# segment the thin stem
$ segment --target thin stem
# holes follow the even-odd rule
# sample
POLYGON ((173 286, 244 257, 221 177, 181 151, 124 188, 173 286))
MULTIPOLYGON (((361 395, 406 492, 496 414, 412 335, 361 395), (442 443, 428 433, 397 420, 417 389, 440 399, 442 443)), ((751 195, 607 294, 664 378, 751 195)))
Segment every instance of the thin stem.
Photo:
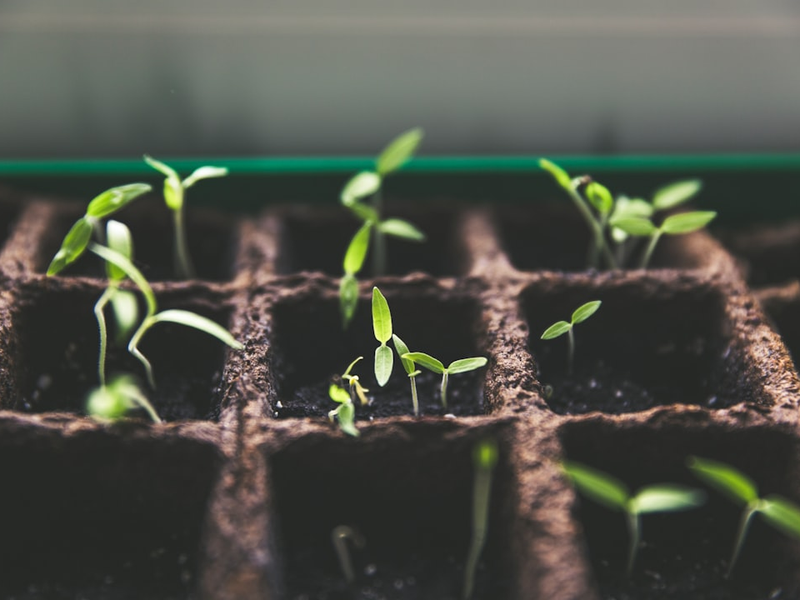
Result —
POLYGON ((441 397, 443 408, 447 409, 446 393, 447 389, 449 373, 445 370, 442 376, 441 391, 441 397))
POLYGON ((107 327, 104 312, 105 307, 110 300, 116 288, 108 286, 94 306, 94 313, 98 324, 99 338, 98 374, 100 385, 106 387, 106 369, 105 369, 107 349, 107 327))
POLYGON ((146 411, 150 418, 156 423, 161 423, 162 421, 153 406, 145 396, 141 394, 131 395, 133 401, 146 411))
POLYGON ((173 210, 173 217, 175 233, 175 242, 174 253, 175 269, 179 278, 184 279, 190 279, 194 277, 195 271, 189 254, 185 228, 183 209, 173 210))
POLYGON ((365 545, 365 540, 359 533, 349 526, 342 525, 334 528, 331 534, 332 542, 346 580, 349 584, 355 580, 355 575, 349 551, 345 540, 350 539, 355 546, 361 548, 365 545))
POLYGON ((387 269, 387 261, 386 238, 385 234, 379 230, 378 223, 382 222, 383 204, 382 190, 380 188, 373 196, 373 206, 377 215, 378 221, 373 228, 374 250, 372 257, 373 263, 373 276, 376 277, 384 275, 387 269))
POLYGON ((154 389, 156 387, 151 363, 149 361, 141 352, 138 348, 138 345, 146 332, 154 322, 152 316, 148 316, 141 324, 131 339, 128 345, 128 351, 141 362, 145 369, 147 379, 150 386, 154 389))
MULTIPOLYGON (((571 198, 589 226, 593 236, 593 243, 598 253, 602 253, 610 269, 616 269, 618 265, 605 240, 601 226, 594 216, 586 202, 575 188, 571 187, 568 192, 571 198)), ((588 265, 591 267, 598 267, 597 258, 595 258, 595 262, 588 265)))
POLYGON ((473 503, 472 536, 466 564, 464 586, 462 598, 466 600, 471 598, 474 587, 474 580, 481 552, 485 543, 488 527, 488 517, 492 477, 492 468, 480 467, 476 470, 473 489, 473 503))
POLYGON ((417 390, 415 381, 416 377, 412 375, 409 375, 411 389, 413 410, 415 416, 419 417, 419 408, 417 390))
POLYGON ((733 551, 725 577, 726 579, 730 578, 733 568, 739 557, 748 528, 750 522, 752 518, 758 511, 758 503, 754 502, 749 504, 743 513, 741 518, 733 551))
POLYGON ((640 541, 641 530, 640 521, 640 517, 639 513, 628 511, 627 516, 628 527, 630 536, 630 543, 626 570, 627 578, 631 577, 640 541))
POLYGON ((657 243, 662 235, 662 231, 658 231, 652 235, 649 242, 646 250, 640 263, 640 269, 646 269, 648 265, 657 243))
POLYGON ((571 325, 568 331, 568 351, 567 374, 572 376, 574 364, 574 352, 575 348, 574 333, 574 327, 571 325))

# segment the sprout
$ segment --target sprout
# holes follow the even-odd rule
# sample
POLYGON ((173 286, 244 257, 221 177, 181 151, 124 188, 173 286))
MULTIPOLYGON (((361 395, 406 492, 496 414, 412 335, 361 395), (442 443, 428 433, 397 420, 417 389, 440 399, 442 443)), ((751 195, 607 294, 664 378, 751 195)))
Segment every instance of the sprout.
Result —
POLYGON ((341 525, 334 528, 331 533, 331 539, 343 573, 348 584, 355 580, 355 574, 346 541, 350 540, 353 545, 360 549, 364 547, 366 543, 364 537, 356 530, 349 526, 341 525))
POLYGON ((627 487, 620 481, 606 473, 576 462, 566 461, 561 466, 578 490, 585 495, 608 508, 625 513, 630 536, 630 543, 626 570, 627 576, 631 575, 640 543, 641 533, 641 514, 684 511, 700 506, 705 502, 705 493, 699 490, 675 484, 654 484, 640 489, 635 495, 631 495, 627 487))
POLYGON ((355 412, 353 401, 350 393, 343 388, 335 384, 331 384, 329 388, 329 397, 335 402, 339 404, 339 408, 329 411, 328 416, 332 423, 334 418, 338 419, 340 429, 346 434, 356 437, 360 435, 354 424, 355 412))
POLYGON ((454 361, 446 368, 441 361, 423 352, 412 352, 401 355, 401 358, 410 360, 422 366, 435 373, 442 375, 441 390, 441 398, 443 407, 447 409, 446 393, 449 377, 450 375, 472 371, 485 366, 488 362, 486 358, 482 357, 477 357, 461 359, 454 361))
POLYGON ((569 375, 573 372, 574 354, 574 349, 575 343, 573 329, 575 324, 585 321, 595 313, 600 307, 602 303, 601 301, 590 301, 581 306, 573 312, 570 322, 563 321, 559 321, 548 327, 542 335, 540 339, 547 340, 556 338, 568 332, 568 354, 567 371, 569 375))
POLYGON ((345 372, 341 376, 343 380, 348 382, 351 391, 350 395, 354 403, 357 396, 363 405, 369 404, 366 395, 369 390, 363 387, 361 384, 358 376, 349 374, 356 363, 363 359, 363 356, 360 356, 350 363, 345 372))
POLYGON ((410 381, 412 400, 413 411, 415 416, 419 416, 419 406, 416 385, 416 377, 422 372, 416 368, 414 362, 408 359, 402 357, 410 352, 406 344, 396 334, 392 336, 397 355, 401 357, 401 362, 408 375, 410 381))
POLYGON ((472 536, 465 568, 464 588, 462 598, 467 600, 471 598, 474 586, 475 573, 488 531, 488 518, 492 479, 492 473, 498 459, 498 449, 495 440, 482 440, 473 449, 473 461, 475 469, 473 492, 472 536))
POLYGON ((375 352, 374 370, 377 382, 382 387, 389 381, 393 368, 393 354, 391 350, 386 344, 392 337, 392 326, 391 315, 387 301, 378 288, 374 286, 372 300, 372 310, 374 335, 380 345, 375 352))
POLYGON ((153 421, 157 423, 162 422, 155 410, 139 387, 134 377, 130 375, 121 375, 112 379, 110 383, 102 385, 92 391, 88 398, 86 408, 89 415, 99 420, 108 420, 113 421, 123 418, 129 411, 139 408, 144 409, 153 421))
POLYGON ((767 522, 775 528, 795 538, 800 540, 800 507, 783 497, 774 494, 760 499, 756 484, 740 471, 725 463, 697 457, 690 457, 688 465, 695 475, 709 485, 728 497, 732 501, 744 508, 742 513, 736 538, 725 578, 729 578, 738 559, 750 522, 754 515, 761 514, 767 522))
POLYGON ((175 235, 174 252, 174 260, 176 272, 180 279, 189 279, 194 277, 194 268, 189 253, 185 229, 183 208, 186 190, 194 185, 198 180, 225 176, 229 173, 227 168, 204 166, 197 169, 190 175, 182 180, 176 171, 167 165, 147 155, 143 155, 145 162, 165 176, 163 191, 166 205, 172 211, 175 235))

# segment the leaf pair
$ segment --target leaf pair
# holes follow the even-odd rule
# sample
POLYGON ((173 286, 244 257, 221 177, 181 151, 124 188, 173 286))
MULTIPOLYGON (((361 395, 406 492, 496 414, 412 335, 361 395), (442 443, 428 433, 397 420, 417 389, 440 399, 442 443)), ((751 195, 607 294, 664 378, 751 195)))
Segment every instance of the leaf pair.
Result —
POLYGON ((332 423, 335 417, 338 421, 340 429, 345 433, 354 437, 358 437, 360 433, 356 428, 354 424, 355 414, 355 409, 349 392, 340 386, 332 383, 329 388, 329 397, 335 402, 339 404, 339 408, 329 411, 328 416, 332 423))
POLYGON ((573 329, 575 324, 585 321, 595 313, 600 307, 602 302, 598 300, 585 303, 573 312, 570 322, 562 321, 556 322, 545 330, 540 339, 547 340, 556 338, 566 333, 568 334, 568 352, 567 371, 570 375, 573 371, 575 342, 573 329))
POLYGON ((455 360, 445 367, 443 363, 437 359, 423 352, 412 352, 401 355, 401 358, 420 365, 433 372, 442 375, 442 380, 440 389, 442 404, 445 409, 447 408, 447 396, 446 394, 450 375, 468 372, 481 368, 486 365, 488 361, 485 357, 474 357, 455 360))

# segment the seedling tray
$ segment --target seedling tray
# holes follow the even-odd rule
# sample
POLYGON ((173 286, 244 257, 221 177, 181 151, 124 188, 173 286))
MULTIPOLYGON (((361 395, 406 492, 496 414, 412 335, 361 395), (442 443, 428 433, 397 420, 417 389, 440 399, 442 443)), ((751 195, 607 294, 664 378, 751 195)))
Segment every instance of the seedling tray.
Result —
MULTIPOLYGON (((308 170, 312 181, 296 198, 274 192, 301 174, 284 171, 274 179, 253 165, 232 212, 212 205, 188 211, 189 238, 201 266, 198 280, 171 281, 168 246, 169 216, 157 198, 144 198, 121 214, 136 239, 154 240, 138 254, 162 307, 190 309, 223 323, 246 347, 238 353, 187 329, 164 327, 146 341, 160 385, 152 399, 168 422, 157 426, 135 418, 105 425, 83 416, 83 401, 95 378, 97 346, 92 306, 105 287, 101 269, 88 262, 53 279, 42 274, 70 224, 86 204, 41 194, 58 181, 88 197, 105 188, 103 170, 2 166, 14 185, 0 194, 0 318, 0 460, 7 490, 0 498, 0 557, 4 566, 0 598, 432 599, 459 599, 470 532, 473 445, 485 438, 497 439, 501 453, 492 488, 488 539, 477 575, 475 599, 716 599, 797 598, 800 594, 800 555, 797 544, 755 520, 732 580, 723 579, 739 512, 718 496, 692 513, 646 517, 643 544, 632 579, 623 576, 627 540, 623 518, 577 496, 558 465, 569 458, 613 473, 633 488, 662 480, 697 485, 684 464, 690 454, 727 461, 754 477, 761 490, 799 500, 799 379, 791 355, 800 356, 800 268, 795 260, 800 244, 800 226, 781 224, 779 237, 743 225, 748 208, 734 202, 720 229, 663 240, 650 271, 587 272, 580 267, 588 236, 555 188, 529 173, 531 163, 474 163, 472 193, 440 195, 457 170, 412 164, 410 179, 439 200, 403 201, 409 183, 400 177, 386 213, 404 215, 431 234, 430 253, 400 246, 386 277, 361 280, 358 316, 343 333, 337 299, 341 255, 357 224, 313 195, 321 189, 332 199, 344 176, 362 163, 332 161, 308 170), (407 343, 448 361, 466 356, 487 356, 488 368, 452 380, 452 404, 447 417, 435 400, 436 380, 420 376, 421 418, 412 417, 405 376, 398 370, 370 409, 356 411, 361 438, 349 438, 327 420, 327 384, 353 357, 375 351, 368 309, 372 285, 378 285, 392 308, 395 329, 407 343), (541 342, 541 331, 584 301, 602 299, 602 310, 578 331, 575 374, 564 373, 565 341, 541 342), (343 523, 357 526, 367 539, 366 549, 354 552, 357 584, 345 585, 330 543, 330 530, 343 523), (254 206, 256 181, 269 190, 271 202, 254 206)), ((711 193, 732 176, 743 190, 759 182, 774 186, 797 176, 798 161, 786 158, 734 173, 735 160, 704 163, 685 158, 633 166, 620 161, 568 164, 571 170, 596 167, 631 188, 704 171, 711 193)), ((109 370, 138 370, 124 351, 109 354, 109 370)), ((136 166, 118 164, 111 185, 136 179, 136 166)), ((367 388, 379 390, 367 367, 360 372, 367 388)), ((713 192, 708 202, 724 213, 723 198, 713 192)), ((788 214, 786 206, 771 206, 767 218, 788 214)))

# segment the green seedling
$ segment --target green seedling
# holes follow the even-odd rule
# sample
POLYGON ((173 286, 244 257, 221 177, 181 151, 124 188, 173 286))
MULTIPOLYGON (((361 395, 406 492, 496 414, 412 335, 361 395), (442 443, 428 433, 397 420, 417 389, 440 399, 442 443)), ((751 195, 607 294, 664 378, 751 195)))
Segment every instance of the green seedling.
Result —
POLYGON ((760 499, 757 486, 751 479, 735 468, 723 462, 697 457, 691 457, 688 462, 688 466, 697 477, 726 496, 735 503, 741 505, 743 509, 733 550, 726 575, 729 578, 740 554, 751 520, 756 514, 760 514, 771 526, 796 539, 800 539, 800 507, 783 497, 776 495, 770 495, 760 499))
POLYGON ((141 390, 134 377, 129 375, 121 375, 112 379, 108 384, 104 384, 93 390, 88 397, 86 408, 89 415, 99 420, 108 421, 118 420, 126 416, 132 409, 144 409, 152 420, 156 423, 162 422, 154 408, 141 390))
POLYGON ((469 600, 473 594, 475 574, 480 556, 485 543, 488 530, 488 522, 492 475, 498 459, 498 449, 495 440, 485 440, 478 443, 473 449, 473 461, 475 472, 473 490, 472 535, 465 568, 464 586, 462 596, 463 600, 469 600))
POLYGON ((102 227, 103 219, 114 214, 142 195, 152 190, 150 185, 139 183, 135 183, 108 189, 93 199, 88 205, 85 213, 70 229, 50 264, 47 271, 48 276, 56 275, 83 255, 91 241, 93 232, 98 243, 105 244, 105 233, 102 227))
POLYGON ((449 366, 445 367, 443 363, 437 359, 423 352, 412 352, 401 355, 401 358, 413 361, 413 363, 420 365, 435 373, 442 375, 441 390, 441 398, 443 407, 447 410, 446 392, 450 375, 472 371, 485 366, 488 362, 486 358, 482 357, 476 357, 461 359, 452 362, 449 366))
POLYGON ((576 462, 566 461, 561 466, 578 491, 609 509, 625 513, 630 537, 630 542, 626 570, 627 575, 631 576, 641 539, 641 515, 652 513, 685 511, 702 505, 705 501, 705 495, 703 491, 676 484, 655 484, 640 489, 635 495, 631 495, 626 485, 609 474, 576 462))
POLYGON ((340 196, 341 202, 363 223, 348 246, 343 263, 344 275, 340 284, 340 307, 345 328, 352 319, 357 306, 358 286, 357 275, 361 271, 372 239, 374 244, 373 259, 373 276, 382 276, 386 270, 386 235, 417 242, 425 241, 425 235, 411 223, 397 218, 383 219, 382 185, 385 178, 402 167, 413 155, 422 139, 422 129, 416 128, 399 135, 383 150, 376 160, 375 169, 358 173, 345 184, 340 196), (372 196, 372 202, 368 204, 363 201, 372 196))
POLYGON ((197 169, 187 177, 182 180, 176 171, 164 163, 144 154, 144 161, 150 166, 165 176, 163 192, 166 205, 172 211, 175 237, 174 244, 174 261, 176 273, 180 279, 189 279, 194 277, 195 270, 190 257, 186 235, 184 215, 184 203, 186 190, 202 179, 222 177, 228 175, 228 169, 210 166, 204 166, 197 169))
POLYGON ((329 385, 329 397, 335 402, 339 404, 338 408, 329 411, 328 416, 331 422, 337 419, 341 430, 346 434, 357 438, 360 434, 354 425, 355 411, 353 399, 351 393, 336 384, 329 385))
POLYGON ((355 547, 360 549, 364 548, 366 544, 364 537, 356 530, 349 526, 341 525, 334 528, 331 533, 331 537, 332 543, 346 581, 349 585, 355 581, 355 574, 347 544, 348 539, 355 547))
POLYGON ((406 344, 394 333, 392 339, 397 353, 401 358, 401 363, 409 378, 411 390, 413 411, 415 416, 419 416, 419 407, 416 383, 416 377, 422 372, 416 368, 415 363, 408 359, 402 357, 410 352, 406 344))
POLYGON ((575 324, 585 321, 595 313, 600 307, 602 303, 601 301, 590 301, 576 309, 572 314, 570 322, 562 321, 556 322, 545 330, 540 339, 545 340, 553 339, 559 337, 565 333, 568 333, 568 353, 567 370, 568 374, 572 374, 574 361, 574 351, 575 345, 573 328, 575 324))
POLYGON ((356 396, 360 401, 362 405, 368 405, 368 400, 365 394, 370 391, 363 387, 360 382, 359 377, 351 374, 351 371, 358 362, 363 359, 363 356, 359 356, 347 367, 346 371, 342 374, 341 378, 349 384, 352 399, 355 404, 356 396))
POLYGON ((374 286, 372 300, 372 311, 374 335, 380 345, 375 352, 374 370, 377 383, 382 387, 389 381, 393 368, 393 354, 391 350, 386 344, 392 337, 392 325, 391 314, 387 301, 378 288, 374 286))

